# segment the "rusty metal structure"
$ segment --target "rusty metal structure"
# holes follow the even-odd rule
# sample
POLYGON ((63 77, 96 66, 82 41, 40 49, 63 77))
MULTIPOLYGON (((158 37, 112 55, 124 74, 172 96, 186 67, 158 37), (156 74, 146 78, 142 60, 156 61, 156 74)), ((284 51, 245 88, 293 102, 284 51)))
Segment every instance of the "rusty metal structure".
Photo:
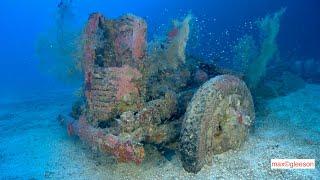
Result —
POLYGON ((133 162, 140 164, 145 157, 144 144, 148 143, 164 146, 177 143, 176 150, 181 153, 181 159, 185 170, 196 173, 211 159, 213 154, 220 153, 240 146, 245 139, 255 116, 251 94, 244 82, 229 71, 185 55, 185 48, 189 34, 189 26, 192 16, 188 16, 182 21, 174 25, 164 40, 151 43, 147 45, 146 36, 147 26, 144 20, 133 15, 125 15, 115 20, 111 20, 98 13, 94 13, 90 17, 83 34, 84 100, 84 104, 78 107, 78 115, 73 118, 66 117, 60 118, 67 128, 68 133, 79 137, 82 141, 104 153, 114 156, 118 162, 133 162))

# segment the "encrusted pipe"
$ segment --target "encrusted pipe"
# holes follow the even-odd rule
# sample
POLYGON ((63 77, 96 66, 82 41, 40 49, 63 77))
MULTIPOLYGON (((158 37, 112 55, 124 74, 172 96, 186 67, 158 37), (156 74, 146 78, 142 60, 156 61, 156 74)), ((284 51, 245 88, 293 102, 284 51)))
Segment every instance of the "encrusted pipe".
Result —
POLYGON ((97 148, 100 152, 113 155, 117 160, 119 162, 135 162, 136 164, 140 164, 144 158, 144 154, 145 156, 143 145, 132 141, 129 139, 122 139, 117 136, 107 133, 105 133, 102 129, 98 128, 94 128, 94 127, 88 124, 84 116, 80 116, 79 120, 75 120, 70 118, 60 118, 63 124, 67 125, 68 134, 71 135, 79 136, 80 139, 88 144, 93 148, 97 148))

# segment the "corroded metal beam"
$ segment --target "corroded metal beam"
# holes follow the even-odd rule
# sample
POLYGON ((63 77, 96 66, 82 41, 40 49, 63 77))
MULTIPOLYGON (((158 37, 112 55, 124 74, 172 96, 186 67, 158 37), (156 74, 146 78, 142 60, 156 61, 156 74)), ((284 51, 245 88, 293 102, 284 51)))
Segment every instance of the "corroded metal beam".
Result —
POLYGON ((70 118, 66 118, 60 119, 63 124, 67 126, 68 133, 70 136, 74 135, 79 137, 83 141, 92 147, 99 150, 100 152, 112 155, 116 158, 118 162, 135 162, 136 164, 140 164, 144 158, 145 152, 144 154, 144 149, 142 144, 134 142, 129 139, 119 137, 114 135, 110 133, 106 133, 103 129, 98 128, 94 128, 94 127, 87 123, 87 121, 84 116, 81 116, 79 120, 75 120, 70 118))

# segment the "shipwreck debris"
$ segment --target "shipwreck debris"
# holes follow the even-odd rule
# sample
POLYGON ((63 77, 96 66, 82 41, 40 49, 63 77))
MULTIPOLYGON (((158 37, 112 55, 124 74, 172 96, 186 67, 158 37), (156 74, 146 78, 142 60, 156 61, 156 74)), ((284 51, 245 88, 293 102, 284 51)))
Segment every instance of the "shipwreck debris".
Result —
POLYGON ((240 146, 246 138, 249 131, 249 128, 255 118, 253 102, 250 92, 244 82, 234 76, 226 75, 222 75, 211 79, 198 89, 188 107, 182 124, 180 148, 182 162, 185 169, 191 172, 198 172, 204 164, 211 161, 213 154, 221 153, 230 149, 234 149, 240 146))
POLYGON ((185 55, 185 50, 189 35, 192 16, 188 15, 182 22, 175 22, 174 26, 165 37, 165 39, 149 44, 151 49, 147 51, 146 32, 147 25, 144 20, 133 15, 125 15, 115 20, 111 20, 98 13, 94 13, 90 16, 83 35, 84 41, 83 49, 84 85, 84 104, 75 104, 72 115, 73 119, 59 116, 59 120, 67 127, 68 134, 77 136, 92 147, 104 153, 114 156, 118 162, 133 162, 140 164, 145 156, 144 144, 154 144, 161 150, 180 142, 180 148, 175 149, 181 151, 183 166, 187 171, 197 173, 212 154, 224 152, 229 149, 238 147, 245 139, 254 118, 254 112, 252 100, 250 93, 243 81, 233 75, 226 75, 216 76, 222 74, 232 74, 232 72, 198 60, 185 55))
POLYGON ((114 116, 126 111, 137 111, 143 106, 144 86, 143 86, 141 70, 143 65, 143 59, 145 55, 146 41, 145 42, 146 25, 145 21, 133 15, 126 15, 117 20, 108 20, 98 13, 94 13, 90 17, 84 33, 84 48, 85 94, 88 106, 88 110, 89 120, 95 125, 102 121, 108 121, 114 116))

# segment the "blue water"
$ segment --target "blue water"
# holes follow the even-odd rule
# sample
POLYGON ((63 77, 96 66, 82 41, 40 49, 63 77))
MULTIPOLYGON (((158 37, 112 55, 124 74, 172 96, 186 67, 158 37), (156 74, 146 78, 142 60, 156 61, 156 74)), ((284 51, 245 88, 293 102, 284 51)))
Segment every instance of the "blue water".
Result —
MULTIPOLYGON (((308 106, 299 108, 299 120, 294 120, 292 128, 303 127, 302 119, 307 119, 306 127, 316 127, 308 136, 312 136, 310 145, 301 145, 302 149, 311 150, 316 157, 301 156, 305 158, 315 159, 319 162, 320 155, 319 151, 320 123, 319 115, 320 109, 316 105, 317 99, 311 98, 304 99, 303 93, 310 93, 315 97, 319 97, 320 69, 320 50, 319 46, 320 38, 320 2, 316 0, 245 0, 241 1, 233 0, 191 0, 187 1, 179 0, 134 0, 130 1, 120 0, 101 1, 93 0, 87 1, 73 0, 70 6, 70 15, 66 21, 76 29, 82 29, 91 12, 100 12, 109 18, 116 18, 126 13, 132 13, 145 19, 148 25, 148 40, 152 40, 157 35, 166 32, 172 19, 181 19, 190 12, 197 18, 193 23, 193 29, 187 49, 187 53, 208 61, 214 61, 219 65, 237 69, 229 63, 234 55, 232 49, 243 35, 250 34, 259 39, 255 22, 268 14, 272 14, 282 8, 287 8, 281 20, 281 27, 277 38, 278 54, 278 59, 271 62, 270 67, 276 67, 281 63, 282 69, 296 75, 308 85, 301 87, 293 87, 287 84, 288 88, 281 89, 276 97, 265 97, 261 95, 263 100, 257 104, 257 108, 261 104, 268 104, 269 112, 276 112, 274 116, 285 119, 292 119, 296 112, 285 110, 282 117, 276 109, 284 107, 289 108, 293 106, 286 104, 303 102, 308 106), (274 105, 280 101, 276 98, 287 105, 278 107, 274 105), (291 93, 302 95, 295 100, 291 93)), ((42 148, 42 141, 51 141, 58 144, 62 151, 73 145, 72 150, 85 153, 78 149, 83 148, 80 143, 69 139, 62 128, 56 124, 56 116, 63 112, 68 112, 75 97, 74 95, 81 85, 81 81, 69 82, 62 81, 51 74, 45 73, 46 69, 40 67, 40 60, 36 50, 41 35, 57 27, 58 9, 59 0, 50 0, 46 1, 34 0, 25 1, 19 0, 2 0, 0 6, 0 53, 1 57, 0 64, 0 179, 23 179, 66 178, 68 173, 59 173, 55 163, 59 163, 57 151, 53 151, 54 145, 45 144, 46 148, 42 148), (31 147, 27 142, 34 142, 31 147)), ((72 178, 109 177, 107 176, 95 176, 95 169, 85 174, 85 168, 81 168, 81 176, 76 176, 76 165, 71 163, 65 167, 66 171, 70 170, 72 178)), ((313 180, 320 176, 319 164, 313 172, 307 171, 300 171, 296 174, 301 177, 305 174, 313 180)), ((276 174, 283 173, 285 177, 290 177, 290 173, 285 171, 277 172, 272 171, 275 175, 270 174, 271 178, 282 178, 276 174)), ((201 178, 216 177, 208 169, 201 173, 201 178)), ((298 153, 288 155, 284 152, 280 158, 300 158, 298 153)), ((91 158, 89 162, 85 167, 95 166, 96 161, 91 158)), ((274 76, 277 72, 270 70, 270 76, 274 76)), ((96 172, 103 173, 98 165, 96 172)), ((267 119, 261 111, 262 120, 267 119)), ((267 76, 272 82, 277 81, 267 76)), ((157 176, 151 173, 150 178, 157 176)), ((124 167, 111 166, 120 169, 124 167)), ((70 160, 61 160, 65 163, 70 160)), ((260 115, 259 108, 256 113, 260 115)), ((305 139, 310 137, 300 137, 305 139)), ((87 157, 89 153, 85 151, 87 157)))

